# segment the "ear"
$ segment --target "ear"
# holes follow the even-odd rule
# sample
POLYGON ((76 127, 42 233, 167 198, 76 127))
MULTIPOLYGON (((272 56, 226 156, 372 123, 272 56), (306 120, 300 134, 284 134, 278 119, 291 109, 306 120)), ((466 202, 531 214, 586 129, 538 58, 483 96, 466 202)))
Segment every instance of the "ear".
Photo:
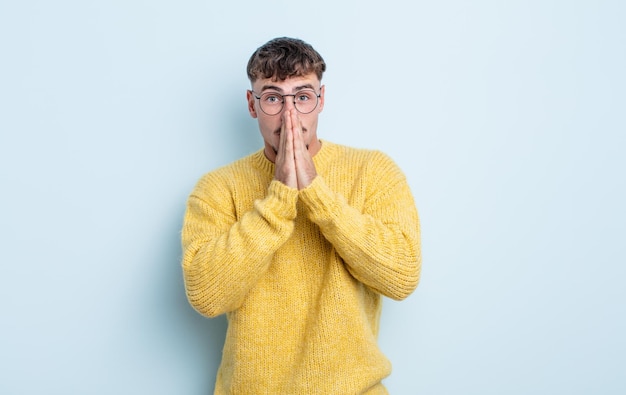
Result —
POLYGON ((255 98, 251 90, 247 90, 246 92, 246 96, 248 105, 248 110, 252 118, 257 118, 257 113, 255 107, 255 98))
POLYGON ((318 113, 322 112, 322 111, 324 107, 325 89, 325 85, 322 85, 320 89, 320 95, 318 107, 318 113))

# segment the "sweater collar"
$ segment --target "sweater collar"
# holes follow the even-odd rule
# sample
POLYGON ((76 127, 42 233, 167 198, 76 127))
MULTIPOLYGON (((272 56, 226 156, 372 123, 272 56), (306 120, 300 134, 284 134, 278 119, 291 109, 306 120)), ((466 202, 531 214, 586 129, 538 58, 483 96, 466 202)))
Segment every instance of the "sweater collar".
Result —
MULTIPOLYGON (((321 144, 321 148, 313 158, 314 163, 318 170, 326 167, 331 159, 336 148, 336 145, 326 140, 320 139, 321 144)), ((274 163, 267 159, 264 153, 264 149, 263 148, 252 155, 252 159, 255 166, 264 172, 272 174, 274 173, 275 167, 274 163)))

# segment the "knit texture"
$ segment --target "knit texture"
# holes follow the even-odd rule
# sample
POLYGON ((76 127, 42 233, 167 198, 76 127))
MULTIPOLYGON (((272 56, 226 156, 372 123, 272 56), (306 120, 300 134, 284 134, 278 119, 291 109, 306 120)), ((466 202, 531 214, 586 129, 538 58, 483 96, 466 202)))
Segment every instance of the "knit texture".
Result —
POLYGON ((299 192, 273 179, 275 165, 267 159, 262 150, 202 176, 189 198, 182 231, 184 280, 189 303, 200 313, 210 318, 227 313, 228 328, 214 394, 341 394, 387 394, 381 381, 391 373, 391 364, 376 345, 383 295, 396 300, 406 298, 418 285, 421 265, 419 221, 413 198, 404 175, 391 159, 381 152, 350 148, 323 140, 322 148, 313 158, 318 175, 309 187, 299 192))

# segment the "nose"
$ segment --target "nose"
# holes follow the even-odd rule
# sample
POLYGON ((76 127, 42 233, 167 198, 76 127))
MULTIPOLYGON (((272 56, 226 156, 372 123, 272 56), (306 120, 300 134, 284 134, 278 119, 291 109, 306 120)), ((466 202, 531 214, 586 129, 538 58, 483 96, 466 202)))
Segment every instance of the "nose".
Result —
POLYGON ((295 95, 284 95, 283 98, 283 108, 282 110, 283 112, 289 109, 294 109, 295 111, 295 95))

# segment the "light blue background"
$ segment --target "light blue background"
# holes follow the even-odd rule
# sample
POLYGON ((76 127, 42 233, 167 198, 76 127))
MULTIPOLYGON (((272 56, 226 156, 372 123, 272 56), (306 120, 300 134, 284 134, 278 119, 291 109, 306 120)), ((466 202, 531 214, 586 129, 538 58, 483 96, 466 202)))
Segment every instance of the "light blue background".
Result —
POLYGON ((623 1, 386 1, 382 2, 204 1, 70 1, 0 0, 0 313, 0 394, 211 394, 225 330, 225 319, 202 319, 186 303, 179 264, 179 236, 186 197, 201 174, 262 147, 256 122, 247 115, 245 65, 253 49, 279 34, 299 37, 313 44, 328 62, 326 107, 321 117, 319 136, 331 141, 387 151, 406 172, 422 219, 423 275, 419 289, 403 303, 386 300, 379 343, 395 367, 386 384, 393 395, 485 394, 626 394, 626 306, 625 211, 626 7, 623 1))

